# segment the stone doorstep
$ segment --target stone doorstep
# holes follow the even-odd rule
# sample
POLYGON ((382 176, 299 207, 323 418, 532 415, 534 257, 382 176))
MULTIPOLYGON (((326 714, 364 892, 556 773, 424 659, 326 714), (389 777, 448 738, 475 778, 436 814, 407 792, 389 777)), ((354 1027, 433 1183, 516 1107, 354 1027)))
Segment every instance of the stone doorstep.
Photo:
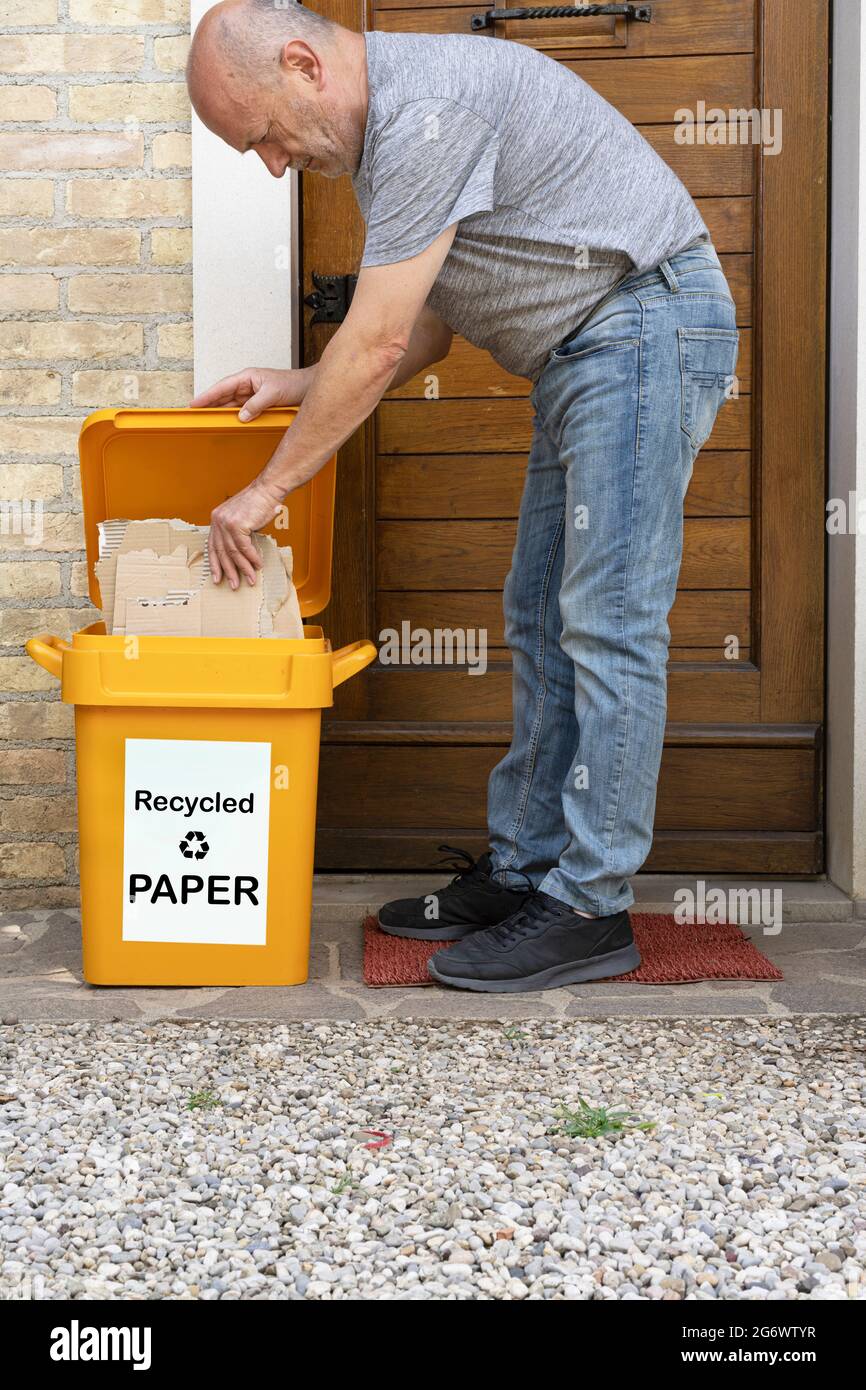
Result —
MULTIPOLYGON (((395 898, 421 896, 448 882, 449 870, 426 874, 319 874, 314 881, 313 920, 320 923, 350 921, 375 912, 382 903, 395 898)), ((702 879, 707 896, 714 890, 746 890, 781 891, 782 922, 828 923, 866 920, 866 900, 853 901, 840 889, 827 880, 798 880, 762 878, 757 876, 750 879, 723 877, 702 879)), ((646 875, 636 875, 632 884, 635 895, 634 911, 672 913, 675 907, 675 893, 685 887, 695 891, 696 879, 683 875, 646 875)))
MULTIPOLYGON (((80 923, 75 909, 39 910, 0 914, 0 1022, 48 1020, 110 1022, 173 1019, 273 1020, 283 1022, 374 1019, 378 1017, 508 1021, 522 1018, 685 1017, 735 1017, 845 1014, 860 1017, 866 1010, 866 926, 861 919, 796 921, 764 937, 759 928, 748 931, 756 946, 783 969, 783 981, 755 982, 732 980, 649 987, 617 981, 521 995, 480 994, 437 988, 365 988, 362 979, 363 949, 360 922, 366 902, 341 903, 344 916, 314 922, 309 981, 299 988, 159 987, 88 986, 81 979, 80 923)), ((367 879, 367 892, 378 883, 367 879)))
MULTIPOLYGON (((77 913, 70 910, 31 912, 21 926, 24 937, 19 946, 11 936, 0 937, 0 1023, 36 1021, 146 1022, 160 1019, 245 1021, 267 1019, 283 1023, 380 1018, 510 1022, 526 1018, 590 1019, 629 1016, 641 1018, 774 1017, 801 1015, 862 1015, 866 1009, 866 935, 862 921, 794 923, 768 938, 749 931, 759 949, 783 969, 783 981, 703 981, 690 984, 647 986, 615 981, 520 995, 483 994, 438 988, 365 988, 362 978, 362 943, 357 905, 352 919, 315 924, 308 982, 299 987, 100 987, 83 984, 80 972, 80 930, 77 913)), ((0 914, 0 925, 13 921, 16 913, 0 914)))

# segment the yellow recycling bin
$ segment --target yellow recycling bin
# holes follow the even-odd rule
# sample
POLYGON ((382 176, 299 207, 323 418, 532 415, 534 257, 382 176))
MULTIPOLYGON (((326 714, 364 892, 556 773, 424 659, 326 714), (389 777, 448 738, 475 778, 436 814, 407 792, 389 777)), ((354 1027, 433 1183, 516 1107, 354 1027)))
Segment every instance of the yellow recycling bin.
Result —
MULTIPOLYGON (((291 985, 307 979, 321 710, 333 704, 333 689, 375 659, 375 645, 361 640, 334 653, 319 627, 305 627, 305 639, 108 636, 101 621, 75 633, 70 643, 47 634, 26 643, 31 658, 61 680, 61 699, 75 706, 84 977, 91 983, 109 985, 291 985)), ((85 420, 79 440, 90 597, 100 607, 97 523, 108 518, 176 517, 206 525, 214 507, 258 475, 297 412, 274 411, 243 425, 232 410, 101 410, 85 420)), ((320 613, 330 598, 335 459, 288 499, 288 525, 266 528, 280 544, 292 545, 295 581, 302 616, 320 613)))

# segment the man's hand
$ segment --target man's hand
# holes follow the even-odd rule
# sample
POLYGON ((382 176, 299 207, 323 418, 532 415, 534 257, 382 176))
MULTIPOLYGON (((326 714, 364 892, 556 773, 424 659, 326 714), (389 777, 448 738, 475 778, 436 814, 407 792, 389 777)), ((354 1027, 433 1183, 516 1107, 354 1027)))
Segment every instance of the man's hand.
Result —
POLYGON ((219 583, 223 574, 227 576, 232 590, 238 589, 241 574, 252 586, 262 562, 251 535, 273 521, 283 503, 283 495, 264 485, 259 477, 242 491, 229 498, 212 512, 208 552, 211 573, 214 583, 219 583))
POLYGON ((240 406, 239 419, 243 421, 252 420, 269 408, 300 404, 313 379, 315 367, 296 370, 279 370, 263 368, 249 368, 223 379, 191 400, 191 408, 200 408, 226 406, 240 406))

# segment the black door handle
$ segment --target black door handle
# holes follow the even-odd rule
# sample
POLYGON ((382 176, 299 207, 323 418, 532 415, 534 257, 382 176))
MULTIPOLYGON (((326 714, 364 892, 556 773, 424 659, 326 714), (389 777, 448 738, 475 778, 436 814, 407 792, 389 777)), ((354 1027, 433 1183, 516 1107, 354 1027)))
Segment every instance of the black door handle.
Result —
POLYGON ((537 20, 568 18, 586 18, 598 16, 615 16, 641 22, 650 22, 652 15, 652 6, 627 3, 593 4, 578 6, 546 6, 527 8, 493 9, 471 16, 470 27, 474 32, 493 27, 496 21, 537 20))

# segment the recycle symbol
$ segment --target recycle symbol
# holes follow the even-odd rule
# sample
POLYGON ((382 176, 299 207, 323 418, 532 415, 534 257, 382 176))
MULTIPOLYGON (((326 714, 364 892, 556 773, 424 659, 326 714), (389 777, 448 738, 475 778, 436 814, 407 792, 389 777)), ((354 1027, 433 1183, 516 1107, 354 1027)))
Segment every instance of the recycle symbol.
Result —
POLYGON ((209 851, 209 846, 202 831, 189 831, 178 844, 182 855, 187 858, 203 859, 209 851))

